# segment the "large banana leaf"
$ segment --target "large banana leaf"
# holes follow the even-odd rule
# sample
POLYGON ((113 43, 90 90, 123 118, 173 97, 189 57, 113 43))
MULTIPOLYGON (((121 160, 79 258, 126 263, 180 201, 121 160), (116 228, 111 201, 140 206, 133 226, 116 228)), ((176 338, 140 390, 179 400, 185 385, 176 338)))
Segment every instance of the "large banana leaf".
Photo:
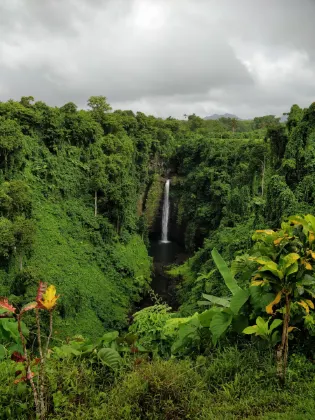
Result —
POLYGON ((216 307, 212 307, 212 308, 207 310, 203 312, 198 315, 201 327, 208 327, 209 329, 211 321, 215 313, 217 313, 220 309, 216 307))
POLYGON ((229 306, 234 315, 237 315, 239 311, 249 298, 250 294, 249 290, 244 290, 240 289, 232 298, 229 306))
POLYGON ((230 303, 230 300, 226 298, 222 298, 211 295, 205 294, 201 295, 207 300, 205 301, 199 301, 198 304, 201 305, 209 305, 212 303, 221 306, 225 307, 229 307, 230 303))
POLYGON ((211 329, 213 343, 216 344, 218 340, 226 330, 227 330, 231 323, 233 318, 233 314, 228 310, 224 310, 215 314, 214 315, 211 321, 210 326, 210 331, 211 329))
POLYGON ((217 250, 214 248, 211 253, 213 259, 218 269, 224 280, 226 285, 229 289, 233 295, 234 295, 241 290, 226 263, 217 250))

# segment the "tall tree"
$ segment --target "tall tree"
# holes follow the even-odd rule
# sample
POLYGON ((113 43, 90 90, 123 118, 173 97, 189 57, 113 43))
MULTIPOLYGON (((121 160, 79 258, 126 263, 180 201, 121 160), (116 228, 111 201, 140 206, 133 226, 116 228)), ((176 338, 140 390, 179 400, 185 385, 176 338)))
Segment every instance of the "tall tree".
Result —
POLYGON ((96 121, 100 122, 101 123, 105 114, 111 110, 112 110, 112 107, 108 104, 107 99, 105 96, 91 96, 89 99, 87 105, 88 103, 89 108, 91 108, 91 112, 96 121))

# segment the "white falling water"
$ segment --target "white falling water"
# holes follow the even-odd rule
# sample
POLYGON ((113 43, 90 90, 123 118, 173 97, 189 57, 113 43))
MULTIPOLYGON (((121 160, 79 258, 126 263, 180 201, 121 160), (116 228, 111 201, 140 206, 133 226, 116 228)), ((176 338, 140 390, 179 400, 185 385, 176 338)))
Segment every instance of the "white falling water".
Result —
POLYGON ((168 232, 169 212, 169 192, 170 180, 168 179, 165 184, 164 195, 163 209, 162 218, 162 243, 168 243, 168 232))

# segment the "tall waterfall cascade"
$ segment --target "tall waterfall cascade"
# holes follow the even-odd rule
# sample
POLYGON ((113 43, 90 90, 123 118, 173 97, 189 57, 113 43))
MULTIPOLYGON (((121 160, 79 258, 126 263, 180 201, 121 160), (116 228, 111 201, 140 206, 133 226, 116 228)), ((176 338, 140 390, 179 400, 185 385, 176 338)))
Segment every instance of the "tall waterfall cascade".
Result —
POLYGON ((164 193, 163 209, 162 218, 162 238, 161 242, 164 243, 168 243, 168 232, 169 212, 169 196, 170 180, 168 179, 165 184, 164 193))

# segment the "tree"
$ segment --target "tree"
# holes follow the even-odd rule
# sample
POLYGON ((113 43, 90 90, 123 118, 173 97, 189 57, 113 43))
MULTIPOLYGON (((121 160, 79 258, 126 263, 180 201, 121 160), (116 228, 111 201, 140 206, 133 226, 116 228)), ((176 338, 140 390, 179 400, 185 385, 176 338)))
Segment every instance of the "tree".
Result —
POLYGON ((253 128, 254 130, 259 129, 265 129, 275 125, 278 125, 280 121, 280 119, 273 115, 267 115, 265 116, 259 117, 255 117, 253 121, 253 128))
POLYGON ((237 127, 238 124, 238 120, 236 118, 232 118, 231 120, 232 128, 233 133, 235 133, 235 131, 237 127))
POLYGON ((11 159, 13 159, 22 148, 23 142, 23 135, 20 128, 18 123, 13 120, 0 118, 0 159, 1 157, 0 165, 4 168, 4 172, 7 173, 11 159))
POLYGON ((110 112, 108 111, 112 110, 111 106, 107 103, 107 98, 104 96, 91 96, 88 101, 88 107, 92 108, 91 109, 91 112, 96 121, 100 123, 102 122, 105 113, 110 112))
POLYGON ((13 224, 13 232, 15 239, 15 248, 18 256, 19 262, 19 267, 22 272, 23 266, 23 256, 31 251, 34 240, 35 234, 35 226, 33 220, 27 219, 22 216, 18 216, 13 224))
POLYGON ((290 112, 287 114, 285 115, 288 115, 287 125, 289 133, 291 133, 294 128, 298 125, 301 120, 303 116, 303 110, 296 104, 292 106, 290 112))
POLYGON ((29 108, 27 107, 32 107, 33 104, 30 103, 35 101, 33 96, 22 96, 20 102, 23 106, 29 108))
POLYGON ((29 186, 23 181, 19 180, 11 180, 13 181, 3 183, 0 188, 0 212, 5 216, 14 219, 18 215, 24 214, 26 216, 30 216, 32 208, 31 194, 29 186))
MULTIPOLYGON (((303 321, 307 324, 307 317, 310 313, 310 309, 314 309, 315 283, 313 266, 315 259, 314 245, 315 237, 315 217, 311 215, 303 217, 295 216, 289 217, 289 221, 282 224, 281 229, 277 231, 271 230, 259 230, 252 236, 256 243, 252 250, 252 255, 249 259, 255 262, 256 268, 252 274, 251 289, 258 288, 262 289, 262 293, 273 293, 273 296, 265 308, 266 313, 274 317, 279 315, 283 317, 281 342, 277 350, 277 370, 279 378, 284 382, 286 373, 289 342, 289 333, 293 331, 296 324, 303 321), (294 314, 291 320, 291 312, 293 307, 295 308, 294 314), (288 324, 293 321, 293 327, 288 324), (275 307, 280 308, 275 311, 275 307)), ((255 332, 255 329, 250 332, 255 332)))
POLYGON ((60 108, 61 111, 68 114, 72 114, 76 113, 78 108, 77 105, 72 102, 68 102, 70 103, 67 103, 61 107, 60 108))
POLYGON ((285 127, 280 125, 278 126, 272 126, 268 128, 267 133, 265 138, 267 142, 269 140, 272 163, 275 169, 277 169, 281 166, 282 160, 284 156, 288 139, 285 128, 285 127))
POLYGON ((0 256, 3 257, 8 258, 12 252, 14 248, 15 242, 14 231, 12 222, 6 218, 2 217, 0 217, 0 256))

